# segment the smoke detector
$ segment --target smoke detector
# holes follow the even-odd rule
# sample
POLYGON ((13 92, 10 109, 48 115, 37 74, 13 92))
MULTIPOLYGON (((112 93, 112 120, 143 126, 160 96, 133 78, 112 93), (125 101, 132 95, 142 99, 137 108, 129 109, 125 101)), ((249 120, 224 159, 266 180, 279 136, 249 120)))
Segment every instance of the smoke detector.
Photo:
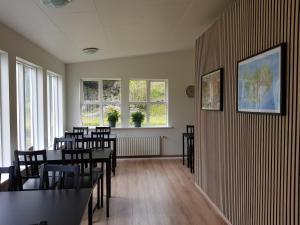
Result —
POLYGON ((89 55, 94 54, 100 49, 94 47, 89 47, 91 48, 84 48, 82 51, 86 54, 91 54, 89 55))
POLYGON ((45 5, 49 7, 55 8, 59 8, 64 6, 68 4, 72 1, 74 0, 41 0, 41 2, 45 5))

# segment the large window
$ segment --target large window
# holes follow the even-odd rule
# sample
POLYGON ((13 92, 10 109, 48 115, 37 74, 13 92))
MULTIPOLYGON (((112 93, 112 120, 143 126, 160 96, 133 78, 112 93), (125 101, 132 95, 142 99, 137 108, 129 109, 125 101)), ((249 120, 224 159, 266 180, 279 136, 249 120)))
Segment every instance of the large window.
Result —
MULTIPOLYGON (((112 108, 114 108, 121 112, 121 80, 81 80, 81 120, 83 126, 97 126, 108 125, 107 112, 112 108)), ((120 125, 121 122, 119 118, 117 125, 120 125)))
POLYGON ((62 81, 61 76, 58 75, 52 72, 48 71, 47 74, 47 80, 48 112, 48 146, 54 145, 53 144, 54 139, 55 137, 59 137, 61 136, 63 132, 62 105, 62 81))
POLYGON ((9 91, 9 86, 8 63, 8 55, 7 53, 0 50, 0 166, 7 166, 11 164, 11 157, 10 134, 10 126, 9 101, 8 95, 9 91))
MULTIPOLYGON (((142 125, 151 126, 164 126, 168 125, 168 103, 167 80, 129 80, 129 119, 132 112, 139 111, 143 112, 145 115, 145 119, 142 125)), ((131 120, 129 124, 132 124, 131 120)))
POLYGON ((38 114, 38 84, 37 86, 38 81, 37 78, 38 68, 33 65, 29 64, 19 61, 17 61, 16 71, 17 77, 17 96, 18 128, 18 148, 24 150, 29 148, 33 146, 38 149, 39 145, 39 138, 40 136, 38 124, 39 119, 38 114))

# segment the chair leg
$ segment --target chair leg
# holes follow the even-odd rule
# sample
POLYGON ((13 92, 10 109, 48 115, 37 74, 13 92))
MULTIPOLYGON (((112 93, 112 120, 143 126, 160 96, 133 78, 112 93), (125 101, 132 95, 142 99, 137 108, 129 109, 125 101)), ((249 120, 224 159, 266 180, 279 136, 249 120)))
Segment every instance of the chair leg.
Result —
POLYGON ((101 208, 103 208, 103 200, 104 192, 103 187, 104 189, 104 185, 103 182, 104 184, 103 179, 103 175, 101 178, 100 184, 101 182, 101 208))
POLYGON ((88 225, 92 225, 93 221, 92 223, 93 211, 93 204, 92 200, 93 198, 93 194, 91 194, 88 205, 88 225))
POLYGON ((99 202, 100 194, 100 179, 98 179, 97 184, 97 207, 99 210, 100 206, 100 200, 99 202))

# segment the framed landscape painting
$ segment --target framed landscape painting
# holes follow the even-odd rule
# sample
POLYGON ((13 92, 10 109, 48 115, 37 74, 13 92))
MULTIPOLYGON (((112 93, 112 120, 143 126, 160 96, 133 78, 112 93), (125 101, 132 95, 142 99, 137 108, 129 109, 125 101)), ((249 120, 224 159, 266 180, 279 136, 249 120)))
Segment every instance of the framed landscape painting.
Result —
POLYGON ((282 114, 283 84, 283 73, 285 65, 284 61, 285 57, 285 45, 283 44, 261 53, 257 55, 241 61, 238 64, 237 93, 237 111, 240 112, 268 113, 273 114, 282 114))
POLYGON ((223 109, 223 69, 219 69, 219 70, 214 71, 204 75, 201 78, 201 109, 206 110, 218 111, 222 111, 223 109))

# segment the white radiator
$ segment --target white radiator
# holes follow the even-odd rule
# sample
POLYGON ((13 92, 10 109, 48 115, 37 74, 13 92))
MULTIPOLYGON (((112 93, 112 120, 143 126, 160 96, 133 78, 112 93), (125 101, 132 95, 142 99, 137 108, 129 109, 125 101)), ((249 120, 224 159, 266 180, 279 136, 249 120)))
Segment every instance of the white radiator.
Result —
POLYGON ((161 151, 160 152, 161 144, 161 137, 159 136, 141 136, 139 137, 118 137, 117 140, 117 156, 153 156, 160 155, 161 151))

